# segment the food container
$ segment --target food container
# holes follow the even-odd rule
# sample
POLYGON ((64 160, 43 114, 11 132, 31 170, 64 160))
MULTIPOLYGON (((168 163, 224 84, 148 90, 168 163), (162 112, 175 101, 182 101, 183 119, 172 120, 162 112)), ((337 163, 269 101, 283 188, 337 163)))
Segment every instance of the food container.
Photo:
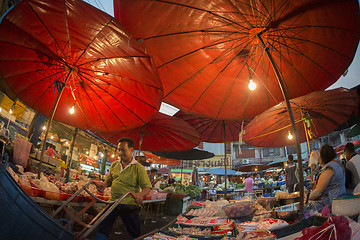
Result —
POLYGON ((157 195, 157 199, 166 199, 168 193, 166 193, 158 192, 157 195))
POLYGON ((282 206, 291 204, 296 203, 300 201, 300 198, 298 197, 296 198, 280 199, 279 200, 279 204, 282 206))
POLYGON ((24 191, 25 192, 30 196, 33 197, 38 197, 40 193, 41 190, 37 188, 32 187, 24 185, 20 185, 21 187, 24 191))
POLYGON ((265 209, 269 211, 273 209, 276 202, 277 201, 275 197, 262 197, 257 199, 258 203, 264 207, 265 209))
POLYGON ((342 215, 350 217, 360 214, 360 196, 356 195, 357 196, 347 196, 336 198, 333 199, 332 206, 332 214, 337 215, 342 215))
POLYGON ((276 196, 279 200, 279 204, 282 205, 280 206, 287 205, 301 201, 300 200, 300 193, 298 192, 289 193, 285 192, 279 192, 281 193, 277 193, 276 196))
POLYGON ((253 201, 244 201, 240 202, 232 203, 222 207, 228 218, 235 218, 244 217, 250 215, 253 209, 253 201))
POLYGON ((298 213, 299 203, 294 203, 296 204, 291 204, 280 207, 275 209, 274 212, 276 217, 280 219, 287 220, 285 221, 295 220, 297 217, 298 213))
POLYGON ((52 200, 62 201, 62 198, 64 196, 59 193, 61 192, 56 192, 46 191, 45 192, 44 198, 52 200))

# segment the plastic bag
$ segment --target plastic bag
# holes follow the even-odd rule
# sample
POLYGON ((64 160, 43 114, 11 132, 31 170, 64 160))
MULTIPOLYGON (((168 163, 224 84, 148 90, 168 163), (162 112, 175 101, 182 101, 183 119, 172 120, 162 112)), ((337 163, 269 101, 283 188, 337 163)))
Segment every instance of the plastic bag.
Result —
POLYGON ((353 194, 355 195, 359 195, 360 193, 360 182, 354 189, 353 194))
POLYGON ((346 217, 344 216, 335 216, 330 218, 320 226, 319 227, 311 228, 306 228, 302 230, 303 236, 299 238, 295 238, 295 240, 306 240, 310 239, 315 240, 335 240, 339 239, 344 240, 349 240, 351 239, 352 231, 349 225, 349 223, 346 217))
POLYGON ((314 168, 318 165, 319 155, 315 150, 312 150, 309 161, 309 166, 312 166, 314 168))

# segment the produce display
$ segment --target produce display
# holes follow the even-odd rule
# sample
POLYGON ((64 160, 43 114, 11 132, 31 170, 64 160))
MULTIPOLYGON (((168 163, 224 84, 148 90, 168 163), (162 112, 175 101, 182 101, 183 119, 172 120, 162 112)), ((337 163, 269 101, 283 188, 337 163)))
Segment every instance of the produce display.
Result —
MULTIPOLYGON (((37 178, 37 174, 30 172, 21 173, 16 173, 10 168, 8 168, 8 171, 13 178, 28 195, 32 197, 39 197, 51 200, 65 201, 86 184, 83 180, 65 183, 61 182, 58 178, 51 174, 41 173, 40 175, 40 179, 37 178)), ((102 194, 98 192, 95 185, 89 185, 87 188, 92 194, 103 200, 108 200, 110 197, 110 188, 106 188, 102 194)), ((83 191, 77 196, 72 200, 81 202, 86 201, 91 201, 92 197, 85 191, 83 191)))
POLYGON ((196 197, 200 196, 201 192, 201 189, 193 185, 188 185, 188 186, 177 184, 162 184, 161 186, 160 184, 160 189, 164 192, 176 194, 186 194, 192 199, 196 198, 196 197))
POLYGON ((272 240, 276 239, 276 236, 269 231, 267 230, 252 230, 254 231, 249 231, 244 234, 242 238, 238 238, 236 239, 247 240, 272 240))
POLYGON ((185 215, 192 216, 202 216, 209 217, 214 216, 216 215, 218 211, 216 209, 212 209, 202 208, 200 209, 192 209, 185 215))
POLYGON ((281 199, 285 199, 296 198, 300 197, 300 192, 296 192, 290 193, 283 191, 285 192, 277 192, 275 195, 276 198, 281 199))
POLYGON ((183 228, 179 227, 171 227, 170 226, 169 231, 180 234, 200 235, 207 236, 211 234, 212 233, 210 228, 200 229, 202 228, 194 227, 187 227, 183 228))

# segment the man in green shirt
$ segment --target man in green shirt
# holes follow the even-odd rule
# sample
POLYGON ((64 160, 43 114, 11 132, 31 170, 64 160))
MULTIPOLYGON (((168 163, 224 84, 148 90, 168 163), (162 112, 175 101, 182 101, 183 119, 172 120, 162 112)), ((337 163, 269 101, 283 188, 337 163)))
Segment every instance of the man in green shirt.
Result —
POLYGON ((130 138, 121 138, 118 143, 117 155, 120 157, 120 161, 113 162, 110 168, 110 171, 104 182, 95 182, 99 189, 101 190, 107 187, 111 186, 111 195, 110 202, 120 198, 125 193, 130 191, 133 195, 132 196, 128 195, 114 211, 109 214, 100 225, 96 238, 98 240, 108 239, 108 235, 110 234, 112 227, 118 216, 120 216, 126 228, 132 239, 134 239, 140 236, 140 231, 139 206, 142 202, 144 197, 149 194, 151 188, 151 184, 146 171, 143 166, 134 159, 132 155, 134 148, 134 141, 130 138))

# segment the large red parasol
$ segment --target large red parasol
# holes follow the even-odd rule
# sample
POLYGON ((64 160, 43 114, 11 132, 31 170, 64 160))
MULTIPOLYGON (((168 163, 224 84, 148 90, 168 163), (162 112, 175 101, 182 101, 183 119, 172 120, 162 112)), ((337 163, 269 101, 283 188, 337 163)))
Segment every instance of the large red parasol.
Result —
MULTIPOLYGON (((320 92, 316 92, 290 100, 297 126, 300 142, 307 142, 307 136, 312 140, 325 135, 333 131, 343 124, 353 115, 357 112, 359 106, 360 98, 356 91, 342 88, 320 92)), ((245 127, 244 141, 249 145, 263 147, 278 147, 291 145, 295 145, 295 139, 288 140, 289 131, 293 135, 293 131, 291 125, 285 102, 282 102, 266 111, 258 116, 245 127)))
POLYGON ((311 92, 325 89, 335 82, 347 68, 353 59, 359 41, 359 6, 357 0, 299 0, 295 1, 283 0, 266 1, 262 0, 243 0, 237 1, 229 0, 170 0, 166 1, 152 0, 114 0, 115 16, 144 47, 154 59, 164 86, 164 97, 167 102, 182 109, 220 119, 240 119, 254 117, 284 99, 272 66, 273 62, 277 65, 279 74, 284 80, 284 89, 292 99, 311 92), (248 84, 251 77, 258 86, 254 92, 249 91, 248 84), (272 62, 266 54, 272 55, 272 62))
POLYGON ((123 137, 131 137, 135 143, 135 149, 149 151, 166 151, 170 152, 175 151, 182 151, 190 149, 197 146, 200 142, 200 137, 193 127, 184 121, 178 118, 169 116, 158 112, 151 120, 142 126, 125 131, 117 132, 97 132, 97 135, 116 145, 119 139, 123 137))
POLYGON ((236 171, 247 172, 257 172, 265 170, 269 168, 270 168, 270 166, 262 164, 252 164, 248 165, 242 166, 235 168, 236 171))
POLYGON ((171 166, 180 166, 181 164, 181 160, 176 159, 172 159, 159 156, 156 155, 150 152, 143 151, 144 155, 148 158, 147 159, 156 164, 161 164, 171 166))
POLYGON ((324 90, 338 79, 352 61, 359 39, 360 26, 359 15, 359 5, 357 0, 301 0, 297 1, 281 0, 268 1, 260 0, 245 0, 235 1, 217 0, 213 1, 199 0, 171 0, 167 1, 151 0, 115 0, 115 16, 146 48, 153 57, 164 85, 165 101, 185 110, 200 113, 219 119, 240 119, 253 117, 285 99, 295 134, 299 166, 300 190, 300 212, 302 212, 304 195, 300 145, 295 122, 288 100, 316 90, 324 90), (252 77, 259 87, 251 94, 247 88, 250 79, 252 84, 252 77))
POLYGON ((192 114, 192 113, 180 110, 174 116, 184 120, 192 126, 199 134, 203 142, 219 143, 228 142, 233 142, 239 140, 239 135, 244 127, 251 121, 247 120, 219 120, 210 118, 197 114, 192 114))
POLYGON ((192 113, 181 110, 174 115, 177 117, 184 120, 194 127, 199 134, 203 142, 224 143, 224 162, 225 172, 224 176, 225 186, 225 198, 227 195, 227 178, 226 151, 226 142, 230 142, 237 141, 241 138, 239 134, 243 132, 243 128, 250 121, 240 120, 221 120, 209 118, 202 116, 198 114, 192 114, 192 113))
POLYGON ((163 91, 161 82, 153 66, 152 60, 120 24, 111 16, 82 1, 70 0, 52 0, 50 5, 47 0, 24 0, 19 3, 2 19, 0 27, 0 72, 3 78, 17 96, 29 106, 51 118, 54 112, 54 119, 67 124, 81 128, 95 130, 118 130, 131 128, 144 124, 156 113, 160 105, 163 91), (68 110, 74 106, 75 113, 71 115, 68 110))

